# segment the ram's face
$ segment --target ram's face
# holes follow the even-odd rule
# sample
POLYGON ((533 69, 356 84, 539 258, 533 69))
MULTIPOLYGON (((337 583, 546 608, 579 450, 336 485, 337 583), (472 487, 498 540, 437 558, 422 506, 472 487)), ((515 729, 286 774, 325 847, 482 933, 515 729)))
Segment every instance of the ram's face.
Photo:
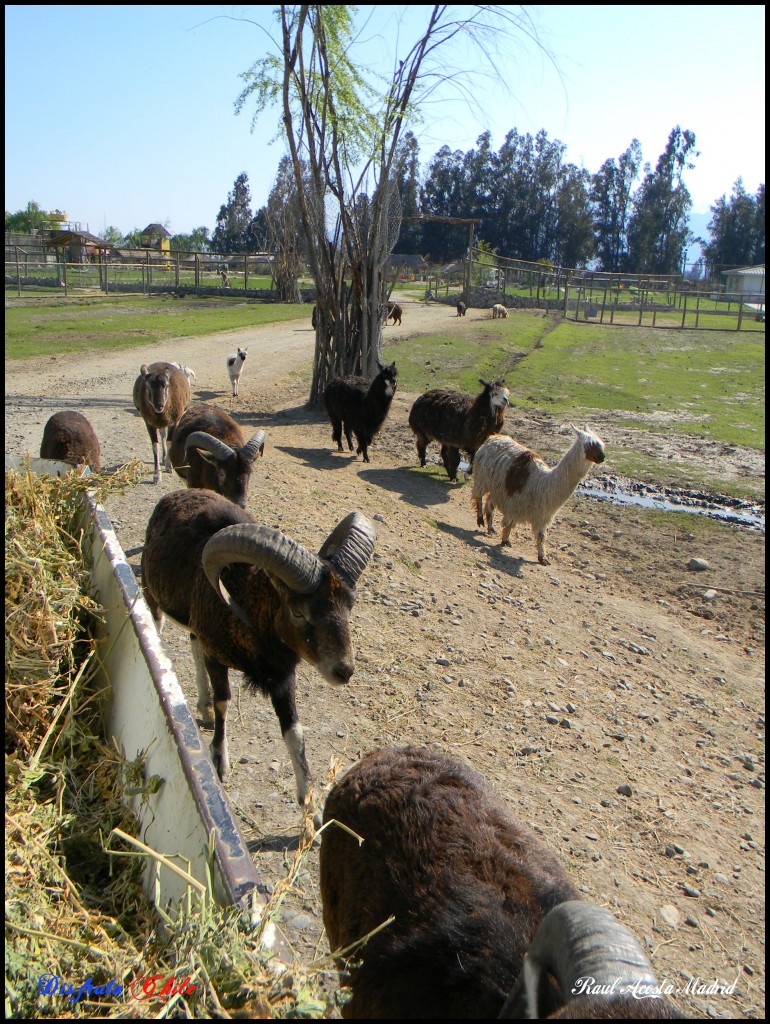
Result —
POLYGON ((354 673, 354 659, 350 630, 350 616, 354 601, 354 591, 333 571, 326 570, 316 591, 308 595, 295 594, 271 575, 271 581, 281 595, 282 601, 276 625, 282 640, 303 659, 316 667, 326 681, 338 685, 347 683, 354 673))
POLYGON ((147 402, 156 413, 163 414, 168 401, 170 384, 170 374, 166 372, 148 374, 145 379, 145 390, 147 402))

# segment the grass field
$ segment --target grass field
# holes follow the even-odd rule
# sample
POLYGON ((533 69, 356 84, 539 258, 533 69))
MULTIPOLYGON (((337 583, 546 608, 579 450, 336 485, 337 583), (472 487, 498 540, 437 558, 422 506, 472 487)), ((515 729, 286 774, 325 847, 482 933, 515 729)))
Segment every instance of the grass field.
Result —
POLYGON ((421 391, 438 385, 432 369, 439 368, 442 381, 472 392, 478 388, 478 377, 505 376, 516 405, 544 409, 556 416, 589 418, 593 412, 615 410, 624 425, 700 434, 728 443, 764 449, 764 336, 729 332, 694 332, 562 322, 554 329, 549 319, 519 312, 504 320, 490 322, 471 338, 447 338, 439 334, 419 337, 385 350, 386 360, 398 359, 399 382, 405 390, 421 391))
POLYGON ((293 319, 303 316, 310 320, 312 305, 264 303, 225 296, 176 299, 166 295, 150 296, 126 294, 120 296, 48 300, 40 299, 32 306, 11 306, 6 309, 5 332, 5 358, 28 358, 83 351, 95 348, 125 349, 174 337, 193 336, 293 319))
MULTIPOLYGON (((546 411, 555 417, 590 423, 595 415, 613 411, 616 424, 659 432, 692 434, 723 443, 765 450, 764 333, 701 332, 554 321, 535 312, 520 311, 503 320, 483 322, 473 334, 434 334, 410 337, 384 349, 383 359, 398 362, 400 388, 415 393, 441 385, 476 393, 479 378, 506 377, 515 407, 546 411)), ((125 295, 118 297, 69 300, 56 299, 6 309, 6 358, 23 358, 109 348, 127 348, 173 337, 193 336, 303 317, 310 319, 311 304, 291 305, 250 302, 232 298, 174 298, 125 295)), ((659 465, 643 451, 618 452, 620 472, 670 480, 672 467, 659 465)))

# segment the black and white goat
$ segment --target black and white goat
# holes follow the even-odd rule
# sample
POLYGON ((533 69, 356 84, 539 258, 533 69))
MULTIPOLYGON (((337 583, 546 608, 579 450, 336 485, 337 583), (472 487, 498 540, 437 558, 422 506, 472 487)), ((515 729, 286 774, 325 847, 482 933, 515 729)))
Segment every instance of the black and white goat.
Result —
POLYGON ((225 722, 230 698, 229 668, 243 671, 246 683, 270 697, 294 768, 298 803, 304 804, 311 781, 295 700, 295 671, 301 658, 314 665, 328 682, 346 684, 355 671, 350 632, 350 614, 355 598, 355 587, 373 552, 376 531, 369 520, 353 511, 338 524, 315 555, 277 530, 256 523, 251 514, 210 490, 178 490, 161 498, 149 519, 141 562, 143 591, 160 630, 165 613, 189 631, 197 679, 199 714, 206 724, 212 724, 212 690, 214 733, 210 752, 220 778, 224 780, 229 764, 225 722))
POLYGON ((476 397, 446 389, 438 389, 426 392, 414 402, 409 415, 409 425, 415 435, 416 445, 421 467, 426 465, 426 446, 434 440, 440 443, 442 460, 450 480, 455 481, 461 459, 460 450, 466 451, 472 466, 476 451, 489 436, 501 432, 504 423, 505 411, 509 403, 509 391, 503 380, 489 382, 479 379, 484 389, 476 397))
POLYGON ((479 527, 486 525, 488 535, 494 534, 493 520, 495 508, 500 509, 503 517, 501 546, 509 545, 511 528, 518 523, 529 523, 536 543, 538 560, 541 564, 549 564, 545 549, 546 535, 555 515, 594 465, 605 461, 604 442, 587 427, 583 431, 573 426, 576 437, 572 445, 555 467, 550 468, 538 454, 506 435, 490 438, 479 449, 473 464, 472 503, 479 527))
POLYGON ((236 398, 238 395, 240 378, 248 350, 238 347, 237 352, 227 356, 226 363, 232 390, 232 395, 236 398))
POLYGON ((387 366, 378 363, 378 373, 371 382, 366 377, 352 376, 336 378, 331 381, 324 392, 324 403, 332 424, 332 439, 337 445, 339 451, 343 451, 342 434, 344 430, 349 449, 353 451, 352 434, 356 435, 357 445, 356 454, 363 454, 363 462, 369 462, 368 447, 381 428, 388 413, 397 388, 397 370, 395 362, 387 366))
POLYGON ((549 1017, 556 1019, 681 1019, 681 1014, 661 994, 657 978, 637 938, 606 909, 583 900, 559 862, 527 826, 516 821, 480 775, 443 754, 423 748, 386 748, 367 755, 333 786, 326 802, 320 857, 320 882, 324 923, 331 950, 348 950, 352 964, 336 958, 345 984, 349 985, 353 996, 341 1009, 346 1019, 507 1019, 549 1017))
POLYGON ((66 410, 52 415, 45 424, 40 450, 40 458, 63 461, 74 466, 87 465, 95 472, 100 471, 100 444, 94 429, 88 419, 78 411, 66 410))
POLYGON ((248 488, 255 460, 264 453, 265 432, 258 429, 247 442, 240 425, 225 411, 204 403, 188 406, 171 433, 169 449, 171 464, 189 488, 208 488, 228 498, 241 507, 245 507, 248 488))
POLYGON ((161 461, 165 464, 167 471, 171 474, 172 468, 167 448, 167 433, 176 423, 189 403, 191 397, 188 376, 175 364, 159 360, 149 366, 143 364, 133 387, 133 402, 145 423, 152 444, 154 464, 153 484, 159 484, 161 474, 161 461))

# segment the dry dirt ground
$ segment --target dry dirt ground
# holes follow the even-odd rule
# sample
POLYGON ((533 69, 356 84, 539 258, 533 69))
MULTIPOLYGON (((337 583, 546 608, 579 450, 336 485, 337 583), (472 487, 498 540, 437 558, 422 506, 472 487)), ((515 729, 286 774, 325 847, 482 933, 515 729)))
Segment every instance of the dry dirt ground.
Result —
MULTIPOLYGON (((476 768, 557 855, 588 898, 608 906, 639 935, 679 1008, 692 1017, 764 1018, 764 534, 700 521, 683 529, 682 519, 611 506, 575 493, 559 515, 550 533, 551 566, 540 566, 529 531, 519 527, 505 552, 477 530, 469 505, 470 487, 419 468, 406 418, 415 395, 399 392, 367 466, 351 454, 332 451, 326 417, 305 408, 314 338, 309 322, 299 321, 111 354, 6 363, 6 453, 38 452, 44 421, 57 409, 79 408, 91 419, 101 439, 104 465, 142 458, 148 475, 132 492, 110 499, 107 509, 131 563, 137 570, 148 516, 159 497, 180 484, 173 475, 152 486, 150 442, 130 398, 140 363, 166 357, 195 368, 194 400, 212 401, 235 414, 247 429, 265 428, 267 446, 251 486, 249 510, 316 551, 335 524, 353 508, 377 520, 377 550, 360 582, 352 620, 358 669, 348 686, 333 689, 310 667, 300 668, 298 700, 312 771, 323 782, 332 760, 343 769, 375 746, 407 742, 434 745, 476 768), (230 395, 224 362, 237 343, 249 349, 238 400, 230 395), (706 558, 711 568, 697 575, 686 568, 692 556, 706 558), (731 987, 725 995, 703 989, 716 981, 731 987)), ((226 786, 268 888, 280 879, 299 830, 293 776, 272 709, 260 696, 236 689, 228 724, 232 770, 226 786)), ((312 852, 283 916, 283 934, 305 964, 325 951, 317 879, 317 851, 312 852)), ((592 422, 607 442, 606 473, 613 473, 613 449, 633 443, 696 465, 718 450, 701 440, 619 429, 609 414, 592 422)), ((488 314, 473 309, 461 320, 445 307, 405 302, 403 326, 386 328, 386 346, 423 331, 473 332, 488 314)), ((517 412, 514 372, 508 430, 551 459, 571 443, 559 421, 517 412)), ((186 636, 171 623, 163 635, 194 707, 194 676, 186 636)), ((761 452, 719 450, 738 474, 764 472, 761 452)), ((326 984, 331 993, 337 980, 331 969, 326 984)))

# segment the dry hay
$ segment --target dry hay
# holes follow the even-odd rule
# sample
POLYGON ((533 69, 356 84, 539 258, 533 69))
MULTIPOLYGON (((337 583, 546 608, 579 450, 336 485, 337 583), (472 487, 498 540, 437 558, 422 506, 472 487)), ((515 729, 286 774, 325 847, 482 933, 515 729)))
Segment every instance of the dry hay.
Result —
POLYGON ((246 922, 236 908, 215 907, 210 889, 190 886, 186 909, 174 920, 157 914, 143 893, 140 879, 145 855, 136 851, 136 825, 121 800, 125 788, 142 784, 142 763, 128 764, 102 740, 99 695, 94 692, 92 668, 98 655, 89 636, 89 623, 100 611, 87 593, 87 573, 81 553, 78 523, 83 490, 95 491, 98 501, 107 488, 132 486, 142 471, 136 463, 110 474, 39 478, 27 470, 6 470, 6 1017, 56 1017, 237 1016, 259 1017, 322 1016, 325 1006, 313 996, 313 970, 278 971, 269 963, 260 944, 261 932, 275 915, 314 839, 309 815, 292 867, 259 923, 246 922), (190 980, 195 992, 134 1001, 130 983, 150 974, 190 980), (73 985, 73 997, 38 992, 40 978, 53 975, 73 985), (123 995, 74 994, 88 978, 95 987, 112 982, 123 987, 123 995))

